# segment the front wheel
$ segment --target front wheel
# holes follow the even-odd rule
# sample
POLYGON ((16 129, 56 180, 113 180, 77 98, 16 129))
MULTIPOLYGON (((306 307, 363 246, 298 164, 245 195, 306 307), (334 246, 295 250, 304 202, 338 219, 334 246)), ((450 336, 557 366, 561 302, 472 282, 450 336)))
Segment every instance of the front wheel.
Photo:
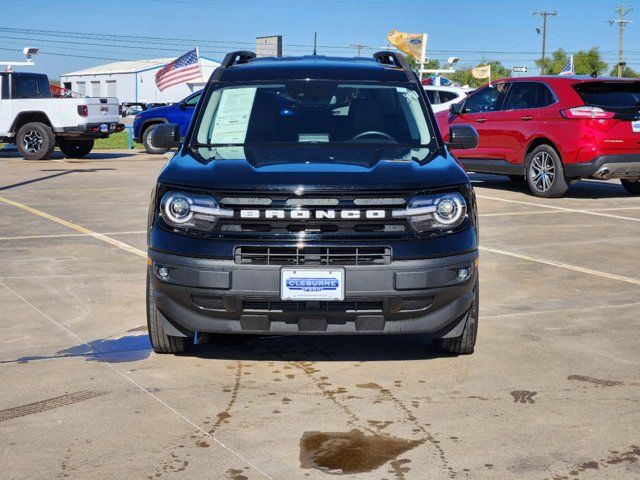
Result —
POLYGON ((434 344, 446 353, 454 355, 458 355, 473 354, 477 336, 479 309, 479 283, 476 283, 474 290, 474 295, 472 304, 469 310, 466 314, 466 322, 462 333, 459 337, 445 338, 441 338, 434 340, 434 344))
POLYGON ((539 145, 528 154, 526 158, 526 179, 531 192, 536 196, 546 198, 558 198, 564 196, 568 189, 569 184, 565 176, 564 169, 560 157, 554 148, 549 145, 539 145))
POLYGON ((59 147, 63 154, 68 158, 82 158, 90 153, 94 146, 94 140, 75 140, 61 139, 59 147))
POLYGON ((621 179, 621 182, 623 186, 627 191, 633 195, 640 195, 640 180, 631 181, 633 180, 631 180, 621 179))
POLYGON ((147 277, 147 292, 146 299, 148 332, 151 345, 156 353, 164 354, 171 353, 175 354, 184 352, 189 348, 191 338, 170 336, 165 333, 161 314, 156 307, 154 291, 148 272, 147 277))

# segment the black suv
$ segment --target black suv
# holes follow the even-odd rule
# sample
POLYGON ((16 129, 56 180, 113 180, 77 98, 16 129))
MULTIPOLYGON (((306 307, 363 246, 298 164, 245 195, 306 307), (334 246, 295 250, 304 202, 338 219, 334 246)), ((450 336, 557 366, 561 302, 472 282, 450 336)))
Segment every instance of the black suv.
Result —
MULTIPOLYGON (((473 353, 478 323, 478 229, 475 197, 469 179, 445 146, 418 78, 399 54, 378 51, 372 58, 331 58, 317 55, 292 58, 256 58, 252 52, 231 52, 211 77, 198 104, 183 145, 177 125, 161 125, 154 130, 152 143, 164 148, 181 147, 161 173, 152 195, 149 216, 147 298, 149 335, 156 353, 180 353, 201 333, 292 334, 381 334, 430 332, 443 349, 451 354, 473 353)), ((470 126, 457 125, 450 132, 451 146, 470 149, 477 145, 477 134, 470 126)))

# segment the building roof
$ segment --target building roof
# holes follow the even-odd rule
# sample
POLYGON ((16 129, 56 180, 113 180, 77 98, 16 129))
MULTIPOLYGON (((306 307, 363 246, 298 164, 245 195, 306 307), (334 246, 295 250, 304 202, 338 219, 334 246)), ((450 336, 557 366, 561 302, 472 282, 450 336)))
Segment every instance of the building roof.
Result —
MULTIPOLYGON (((118 74, 137 73, 146 70, 161 67, 176 59, 173 57, 171 58, 165 58, 145 60, 121 61, 93 67, 86 69, 63 74, 62 76, 82 76, 93 75, 118 74)), ((220 63, 200 56, 201 62, 218 64, 220 63)))

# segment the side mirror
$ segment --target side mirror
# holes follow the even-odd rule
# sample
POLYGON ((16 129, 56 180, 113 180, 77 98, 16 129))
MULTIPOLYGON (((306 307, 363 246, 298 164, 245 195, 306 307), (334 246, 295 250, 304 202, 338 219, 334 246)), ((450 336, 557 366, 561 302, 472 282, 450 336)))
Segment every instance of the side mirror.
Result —
POLYGON ((454 125, 450 127, 449 140, 448 147, 454 149, 472 149, 477 147, 479 143, 479 137, 477 131, 472 127, 468 125, 454 125))
POLYGON ((450 105, 449 110, 451 114, 456 115, 460 115, 462 114, 463 106, 464 102, 461 102, 450 105))
POLYGON ((186 102, 182 101, 178 104, 178 106, 182 111, 186 110, 187 106, 186 102))
POLYGON ((163 149, 169 149, 179 147, 181 143, 179 125, 170 123, 168 124, 160 124, 154 127, 149 136, 148 141, 153 147, 163 149))

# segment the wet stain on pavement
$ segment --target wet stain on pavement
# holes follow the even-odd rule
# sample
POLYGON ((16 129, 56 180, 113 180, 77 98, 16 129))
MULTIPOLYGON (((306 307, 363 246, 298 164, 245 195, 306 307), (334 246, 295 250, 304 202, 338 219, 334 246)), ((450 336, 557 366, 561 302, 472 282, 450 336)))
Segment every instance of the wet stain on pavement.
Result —
POLYGON ((109 392, 87 390, 83 390, 48 399, 11 408, 0 411, 0 422, 8 420, 38 413, 81 402, 104 395, 109 392))
POLYGON ((231 416, 230 412, 236 402, 240 388, 243 371, 243 363, 240 361, 236 361, 234 380, 234 384, 230 392, 231 395, 225 409, 221 412, 217 414, 217 420, 208 433, 213 435, 219 427, 224 423, 228 423, 231 416))
POLYGON ((410 440, 376 434, 368 436, 359 430, 355 429, 348 432, 305 432, 300 441, 300 460, 301 468, 308 469, 315 468, 329 474, 352 474, 370 472, 377 469, 391 460, 423 443, 425 440, 410 440))
POLYGON ((99 339, 56 352, 56 355, 50 356, 27 356, 18 358, 16 363, 27 363, 39 360, 54 359, 70 357, 80 357, 84 356, 86 361, 96 361, 114 363, 122 363, 139 361, 148 358, 152 350, 148 335, 130 335, 115 339, 99 339))
POLYGON ((610 452, 610 455, 602 459, 584 462, 571 468, 567 474, 556 474, 551 477, 551 480, 566 480, 579 478, 581 473, 588 471, 594 471, 604 469, 614 465, 625 463, 631 463, 636 464, 640 458, 640 446, 636 445, 631 445, 627 450, 622 452, 614 450, 610 452))
POLYGON ((231 468, 226 471, 226 472, 230 480, 248 480, 248 477, 243 474, 244 472, 241 470, 231 468))
POLYGON ((594 384, 600 386, 610 387, 614 386, 623 385, 623 382, 619 381, 602 379, 599 379, 587 376, 579 375, 571 375, 567 377, 567 380, 571 380, 585 382, 594 384))
POLYGON ((534 404, 535 402, 533 399, 534 396, 538 394, 536 393, 538 392, 532 391, 520 390, 522 391, 514 391, 510 392, 514 400, 514 403, 529 404, 534 404))

